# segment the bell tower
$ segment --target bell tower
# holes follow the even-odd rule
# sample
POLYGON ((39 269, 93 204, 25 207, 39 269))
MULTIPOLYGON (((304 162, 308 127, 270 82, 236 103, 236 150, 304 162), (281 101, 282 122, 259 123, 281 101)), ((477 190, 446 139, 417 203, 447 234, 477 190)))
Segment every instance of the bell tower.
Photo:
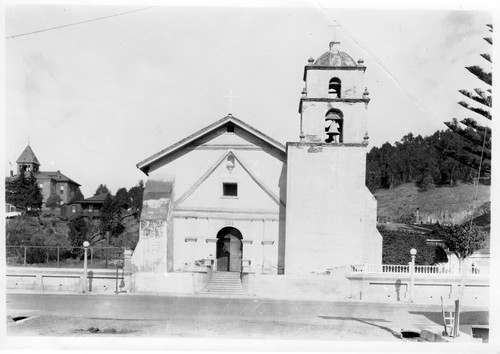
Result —
POLYGON ((368 91, 364 84, 364 75, 366 68, 361 59, 356 62, 346 53, 338 50, 339 42, 330 42, 330 50, 326 52, 315 61, 310 57, 309 64, 305 66, 303 77, 305 84, 299 106, 299 112, 301 116, 300 133, 301 141, 310 142, 341 143, 367 143, 367 110, 370 99, 368 91))
POLYGON ((29 144, 24 150, 16 161, 17 165, 17 173, 24 172, 29 172, 38 173, 39 171, 40 164, 29 144))
POLYGON ((323 273, 331 269, 348 269, 351 264, 370 263, 381 263, 382 253, 382 239, 376 228, 377 203, 375 199, 365 185, 366 159, 368 140, 367 127, 368 91, 364 85, 365 66, 363 60, 354 61, 347 53, 340 51, 338 42, 331 42, 328 50, 316 60, 310 59, 304 69, 303 77, 305 85, 299 105, 300 121, 300 142, 287 142, 287 188, 285 274, 323 273))

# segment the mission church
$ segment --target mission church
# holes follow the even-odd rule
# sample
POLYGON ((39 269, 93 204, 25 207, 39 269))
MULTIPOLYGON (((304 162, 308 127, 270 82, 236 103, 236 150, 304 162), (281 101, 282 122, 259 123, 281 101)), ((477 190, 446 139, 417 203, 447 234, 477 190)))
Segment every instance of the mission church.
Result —
POLYGON ((303 72, 305 86, 299 103, 300 123, 299 140, 285 145, 230 114, 138 163, 137 167, 149 176, 145 190, 139 242, 132 256, 133 286, 134 291, 153 290, 164 291, 181 289, 183 284, 193 292, 203 291, 217 274, 233 274, 243 281, 243 286, 247 291, 250 284, 271 284, 264 279, 301 278, 334 273, 337 269, 344 275, 352 264, 380 264, 382 259, 382 239, 376 228, 377 202, 365 185, 366 158, 368 141, 367 122, 369 95, 364 85, 365 66, 362 60, 356 61, 338 49, 339 42, 330 42, 329 50, 316 59, 310 59, 303 72))

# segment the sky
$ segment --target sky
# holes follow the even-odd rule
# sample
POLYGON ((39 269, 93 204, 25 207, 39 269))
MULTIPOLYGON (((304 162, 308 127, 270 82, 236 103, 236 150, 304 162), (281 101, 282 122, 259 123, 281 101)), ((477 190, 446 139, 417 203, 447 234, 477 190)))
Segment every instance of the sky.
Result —
POLYGON ((303 86, 303 69, 310 57, 315 59, 328 50, 328 44, 334 38, 333 19, 337 23, 335 39, 341 42, 340 49, 356 60, 363 59, 367 68, 364 81, 372 99, 368 106, 369 148, 398 141, 409 132, 425 136, 447 128, 442 122, 457 118, 472 117, 485 124, 479 117, 459 106, 456 102, 465 99, 457 90, 485 87, 463 67, 477 64, 490 71, 491 65, 478 54, 491 52, 491 47, 482 38, 490 35, 485 24, 492 23, 492 13, 480 8, 453 9, 349 8, 334 7, 332 2, 296 1, 286 8, 279 3, 266 2, 258 6, 216 6, 167 6, 129 5, 85 6, 62 2, 54 5, 23 5, 12 3, 5 7, 5 175, 16 168, 15 162, 29 142, 41 164, 41 171, 59 171, 80 184, 85 197, 92 197, 99 184, 106 184, 114 194, 121 186, 128 189, 147 177, 135 165, 141 161, 230 113, 228 95, 233 93, 231 114, 282 143, 299 140, 299 101, 303 86))

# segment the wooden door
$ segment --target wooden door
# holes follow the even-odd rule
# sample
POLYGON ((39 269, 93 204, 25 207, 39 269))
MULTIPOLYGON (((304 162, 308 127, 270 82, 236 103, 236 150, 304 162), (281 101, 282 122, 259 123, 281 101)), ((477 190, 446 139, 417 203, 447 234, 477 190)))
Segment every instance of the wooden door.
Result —
POLYGON ((230 235, 230 248, 229 252, 230 254, 230 258, 229 271, 234 272, 241 272, 242 249, 242 245, 241 240, 237 237, 233 235, 230 235))
POLYGON ((230 245, 229 234, 222 239, 218 240, 217 245, 217 271, 229 271, 230 245))

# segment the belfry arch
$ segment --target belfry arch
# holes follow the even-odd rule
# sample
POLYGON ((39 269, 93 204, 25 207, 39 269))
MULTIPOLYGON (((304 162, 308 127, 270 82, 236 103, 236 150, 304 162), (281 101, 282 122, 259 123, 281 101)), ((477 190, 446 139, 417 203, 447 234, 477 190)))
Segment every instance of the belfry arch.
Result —
POLYGON ((333 77, 329 82, 328 92, 331 98, 341 98, 341 80, 337 77, 333 77))
POLYGON ((242 235, 238 229, 233 227, 223 227, 217 234, 216 258, 217 262, 216 270, 218 271, 241 272, 243 250, 242 235))
POLYGON ((325 118, 325 129, 326 137, 325 142, 328 143, 343 143, 343 124, 344 118, 343 112, 337 109, 333 108, 326 113, 325 118))

